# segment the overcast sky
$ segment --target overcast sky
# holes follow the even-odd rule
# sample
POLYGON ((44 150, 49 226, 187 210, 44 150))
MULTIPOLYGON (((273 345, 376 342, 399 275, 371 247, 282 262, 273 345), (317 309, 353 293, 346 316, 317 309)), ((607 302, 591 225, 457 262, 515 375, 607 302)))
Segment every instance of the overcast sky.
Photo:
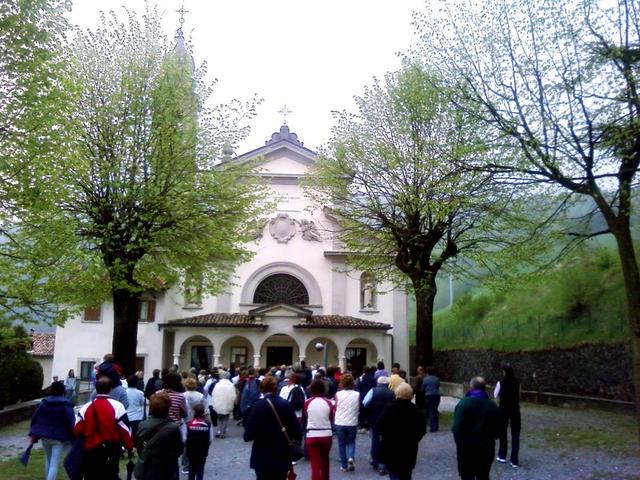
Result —
MULTIPOLYGON (((230 98, 249 99, 254 93, 263 99, 254 120, 250 137, 240 145, 238 154, 261 146, 282 123, 282 117, 278 112, 285 103, 292 111, 287 122, 308 148, 315 149, 328 140, 333 122, 331 110, 353 109, 353 96, 359 94, 372 78, 399 67, 401 63, 396 53, 407 50, 416 39, 411 22, 412 12, 423 8, 423 0, 186 0, 185 33, 192 40, 196 64, 206 59, 210 76, 219 80, 214 99, 218 103, 230 98)), ((92 28, 97 25, 100 10, 121 10, 122 4, 133 10, 144 10, 144 0, 74 0, 73 11, 68 15, 73 25, 92 28)), ((179 15, 176 11, 183 5, 182 0, 149 0, 150 4, 157 3, 164 16, 167 34, 173 34, 178 26, 179 15)))

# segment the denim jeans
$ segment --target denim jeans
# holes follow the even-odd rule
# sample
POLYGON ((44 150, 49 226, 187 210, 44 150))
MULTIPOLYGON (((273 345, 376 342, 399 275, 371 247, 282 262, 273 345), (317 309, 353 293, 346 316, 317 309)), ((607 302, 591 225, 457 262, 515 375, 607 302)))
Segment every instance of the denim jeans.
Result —
POLYGON ((59 466, 61 458, 64 452, 70 448, 70 443, 52 439, 43 438, 41 439, 44 452, 45 462, 44 460, 45 477, 44 475, 45 480, 56 480, 59 466))
POLYGON ((380 455, 381 446, 380 439, 380 433, 376 427, 370 425, 371 447, 370 455, 371 457, 371 465, 378 469, 385 469, 385 465, 381 462, 380 455))
POLYGON ((349 426, 335 425, 339 448, 339 454, 341 467, 346 468, 348 459, 354 459, 355 457, 357 426, 349 426))

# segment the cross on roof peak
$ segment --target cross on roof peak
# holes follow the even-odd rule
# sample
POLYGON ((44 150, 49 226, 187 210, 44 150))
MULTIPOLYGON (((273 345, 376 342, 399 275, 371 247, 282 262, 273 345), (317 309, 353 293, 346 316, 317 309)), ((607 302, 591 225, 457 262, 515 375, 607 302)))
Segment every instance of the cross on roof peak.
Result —
POLYGON ((292 112, 293 111, 289 109, 286 104, 277 112, 280 113, 283 117, 283 125, 287 125, 287 118, 292 112))

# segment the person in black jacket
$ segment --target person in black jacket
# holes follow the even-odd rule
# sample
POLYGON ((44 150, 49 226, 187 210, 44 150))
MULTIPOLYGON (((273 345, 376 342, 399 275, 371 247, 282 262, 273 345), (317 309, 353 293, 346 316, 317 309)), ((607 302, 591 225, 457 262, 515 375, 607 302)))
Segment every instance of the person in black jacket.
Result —
POLYGON ((389 378, 385 376, 380 376, 377 381, 377 386, 371 389, 364 398, 363 404, 367 411, 367 419, 370 427, 371 443, 371 448, 370 452, 371 460, 370 465, 382 475, 386 475, 387 471, 380 457, 380 435, 377 426, 378 420, 383 411, 385 406, 395 398, 394 392, 389 389, 389 378))
POLYGON ((413 389, 409 384, 403 383, 397 386, 395 392, 396 399, 386 405, 377 423, 377 429, 380 434, 381 443, 380 454, 389 474, 390 480, 411 480, 412 471, 415 467, 419 443, 426 432, 426 420, 423 412, 411 402, 413 395, 413 389))
POLYGON ((158 393, 151 396, 149 404, 149 417, 140 423, 135 440, 135 444, 139 457, 134 471, 136 480, 179 480, 178 459, 183 451, 183 442, 179 426, 168 418, 171 399, 167 393, 158 393))
POLYGON ((160 376, 160 369, 154 369, 152 377, 148 379, 148 380, 144 389, 144 396, 148 401, 152 395, 162 388, 162 382, 160 376))
POLYGON ((494 397, 499 399, 499 406, 504 418, 504 424, 499 439, 499 447, 497 461, 501 463, 506 463, 506 458, 508 446, 507 431, 509 423, 511 427, 511 437, 512 445, 510 459, 511 466, 515 468, 519 467, 519 442, 521 426, 521 419, 519 402, 520 390, 520 385, 514 373, 513 367, 506 362, 502 367, 504 376, 502 380, 497 383, 494 392, 494 397))
POLYGON ((302 437, 301 427, 289 402, 275 395, 277 380, 272 377, 267 377, 259 384, 264 397, 255 402, 245 425, 244 442, 253 441, 250 462, 250 468, 255 469, 257 480, 285 480, 291 467, 291 461, 288 444, 277 417, 269 403, 274 407, 291 440, 301 441, 302 437))
POLYGON ((185 452, 189 462, 189 467, 188 480, 203 480, 204 476, 204 468, 211 440, 211 427, 204 419, 205 409, 203 404, 196 404, 193 408, 194 415, 192 420, 187 423, 187 434, 185 452))
POLYGON ((359 428, 362 430, 368 430, 369 426, 366 417, 366 413, 363 404, 363 400, 369 391, 376 386, 376 382, 374 378, 375 367, 364 366, 362 375, 357 382, 357 389, 360 395, 359 428))

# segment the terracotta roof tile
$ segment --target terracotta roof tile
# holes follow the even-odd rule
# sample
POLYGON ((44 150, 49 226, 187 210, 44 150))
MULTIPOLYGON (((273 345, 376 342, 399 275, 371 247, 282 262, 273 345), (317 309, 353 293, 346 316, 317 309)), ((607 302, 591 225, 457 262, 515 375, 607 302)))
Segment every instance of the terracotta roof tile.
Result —
MULTIPOLYGON (((268 328, 268 316, 263 323, 259 323, 252 316, 245 314, 211 313, 209 314, 170 320, 164 326, 204 327, 263 328, 268 328)), ((392 328, 391 325, 386 324, 349 316, 335 315, 314 315, 293 326, 295 328, 344 329, 354 329, 387 330, 392 328)))
POLYGON ((338 315, 314 315, 304 322, 293 326, 296 328, 312 328, 335 329, 364 329, 387 330, 392 328, 391 325, 367 320, 355 317, 338 315))
POLYGON ((34 356, 54 356, 55 338, 55 333, 39 333, 35 332, 31 335, 33 343, 32 354, 34 356))
POLYGON ((224 313, 213 313, 191 317, 171 320, 165 325, 172 326, 188 326, 225 327, 258 328, 267 328, 267 325, 256 322, 250 315, 236 313, 232 314, 224 313))

